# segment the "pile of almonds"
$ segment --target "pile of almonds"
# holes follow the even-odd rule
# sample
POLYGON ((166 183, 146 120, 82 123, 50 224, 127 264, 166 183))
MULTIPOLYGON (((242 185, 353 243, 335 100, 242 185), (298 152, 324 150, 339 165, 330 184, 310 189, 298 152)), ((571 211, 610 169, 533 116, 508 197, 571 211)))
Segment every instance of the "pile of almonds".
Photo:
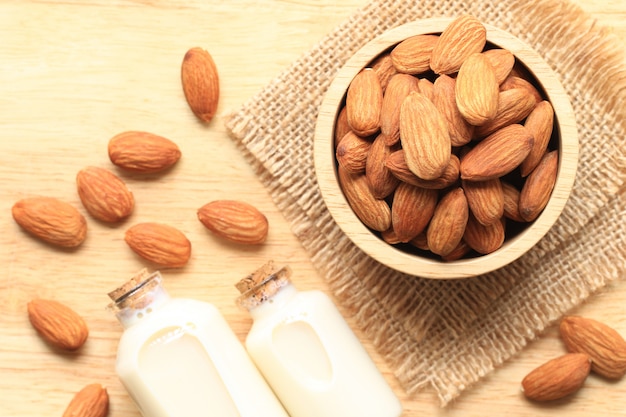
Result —
POLYGON ((568 352, 547 362, 530 372, 522 381, 522 389, 525 396, 529 399, 540 402, 558 400, 576 392, 582 387, 589 374, 593 372, 609 380, 617 380, 626 375, 626 341, 617 331, 605 324, 595 320, 578 316, 566 316, 561 320, 559 329, 561 338, 568 352))
MULTIPOLYGON (((87 236, 87 220, 76 207, 55 197, 35 196, 19 200, 12 206, 12 215, 17 224, 33 236, 54 246, 72 248, 80 246, 87 236)), ((175 142, 153 133, 138 131, 127 131, 114 136, 108 143, 108 154, 110 162, 128 175, 145 175, 165 172, 177 163, 181 157, 181 151, 175 142)), ((120 224, 129 218, 134 211, 135 199, 123 179, 109 169, 91 166, 78 171, 76 178, 77 193, 84 208, 95 220, 110 224, 120 224)), ((268 232, 268 222, 266 217, 252 205, 238 200, 214 200, 198 209, 196 218, 209 230, 219 237, 240 244, 257 245, 265 242, 268 232)), ((187 264, 191 254, 191 243, 184 233, 169 224, 142 222, 129 227, 125 234, 125 241, 136 254, 160 267, 177 268, 187 264)), ((89 330, 85 320, 71 308, 55 300, 33 299, 27 306, 29 320, 36 331, 52 348, 63 351, 75 351, 81 348, 88 338, 89 330)), ((216 67, 210 54, 201 48, 192 48, 186 54, 182 63, 181 76, 183 90, 190 109, 202 122, 210 122, 216 112, 219 96, 219 81, 216 67)), ((108 414, 109 402, 107 391, 99 384, 89 384, 76 394, 63 415, 75 417, 104 417, 108 414)))
POLYGON ((535 220, 547 205, 556 180, 558 164, 558 150, 549 148, 553 133, 554 110, 533 84, 534 80, 517 61, 510 51, 487 44, 486 27, 473 16, 465 15, 454 20, 440 35, 432 34, 417 35, 406 39, 375 59, 355 76, 347 90, 345 104, 339 111, 335 127, 335 154, 338 166, 338 178, 345 196, 358 218, 390 244, 407 243, 442 260, 454 260, 473 255, 490 253, 501 247, 507 234, 535 220))

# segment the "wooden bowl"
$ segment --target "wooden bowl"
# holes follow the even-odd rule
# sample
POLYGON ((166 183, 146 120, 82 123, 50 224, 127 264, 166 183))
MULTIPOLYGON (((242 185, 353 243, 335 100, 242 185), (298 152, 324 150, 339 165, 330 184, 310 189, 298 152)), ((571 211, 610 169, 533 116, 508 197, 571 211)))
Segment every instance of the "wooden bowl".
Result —
POLYGON ((535 220, 506 238, 504 244, 497 250, 485 255, 479 255, 454 261, 445 261, 416 250, 389 244, 381 238, 380 233, 372 231, 362 223, 352 210, 339 184, 335 150, 334 135, 337 117, 345 101, 347 89, 354 77, 377 57, 405 39, 418 34, 439 34, 454 20, 449 18, 434 18, 409 23, 390 30, 368 43, 352 56, 340 70, 331 84, 323 100, 317 120, 314 143, 314 160, 317 180, 325 203, 334 220, 353 243, 374 259, 398 271, 416 276, 437 279, 463 278, 477 276, 500 268, 516 260, 531 248, 549 231, 560 215, 570 194, 575 179, 578 157, 578 139, 574 113, 567 95, 552 69, 532 48, 507 32, 486 24, 488 45, 509 50, 514 54, 517 63, 522 65, 535 80, 535 86, 554 107, 554 128, 553 139, 559 152, 559 162, 557 179, 547 206, 535 220))

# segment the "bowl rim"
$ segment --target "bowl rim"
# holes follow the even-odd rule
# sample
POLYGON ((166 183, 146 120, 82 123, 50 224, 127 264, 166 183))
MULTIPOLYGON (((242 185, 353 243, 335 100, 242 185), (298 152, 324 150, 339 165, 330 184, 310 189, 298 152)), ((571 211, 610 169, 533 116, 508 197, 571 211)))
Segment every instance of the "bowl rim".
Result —
POLYGON ((497 251, 477 257, 446 262, 410 254, 387 243, 378 237, 356 217, 339 186, 334 155, 334 130, 337 115, 349 84, 359 71, 376 57, 396 44, 409 37, 422 34, 440 34, 455 18, 444 17, 419 20, 398 26, 385 32, 363 46, 340 68, 325 94, 318 114, 314 135, 314 160, 315 174, 322 197, 332 217, 340 228, 354 244, 372 258, 400 272, 424 278, 442 279, 469 278, 496 270, 518 259, 544 237, 562 213, 573 187, 578 163, 578 134, 574 112, 567 94, 555 73, 542 57, 527 44, 510 33, 488 24, 483 23, 487 31, 487 41, 497 47, 508 49, 523 64, 539 83, 554 108, 555 122, 559 129, 559 164, 556 182, 549 202, 540 215, 532 224, 513 238, 506 241, 497 251))

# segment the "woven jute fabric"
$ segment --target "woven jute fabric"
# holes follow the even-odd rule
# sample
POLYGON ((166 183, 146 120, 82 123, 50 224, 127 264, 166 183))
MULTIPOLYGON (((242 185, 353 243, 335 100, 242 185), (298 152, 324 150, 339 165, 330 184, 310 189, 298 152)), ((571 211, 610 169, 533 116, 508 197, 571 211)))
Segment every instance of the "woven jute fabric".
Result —
POLYGON ((225 117, 225 126, 265 186, 336 297, 388 363, 409 395, 429 386, 435 390, 443 407, 496 367, 502 365, 559 318, 608 283, 626 277, 626 148, 626 75, 622 43, 573 4, 559 0, 477 0, 472 2, 453 0, 391 1, 374 1, 359 10, 285 70, 255 96, 225 117), (313 158, 313 139, 318 110, 327 89, 337 71, 356 50, 386 30, 417 19, 444 16, 452 17, 467 13, 515 35, 536 50, 555 71, 573 104, 579 132, 580 159, 573 192, 558 222, 537 245, 517 261, 494 272, 474 278, 459 280, 432 280, 403 274, 379 264, 357 248, 340 230, 326 208, 316 182, 313 158))

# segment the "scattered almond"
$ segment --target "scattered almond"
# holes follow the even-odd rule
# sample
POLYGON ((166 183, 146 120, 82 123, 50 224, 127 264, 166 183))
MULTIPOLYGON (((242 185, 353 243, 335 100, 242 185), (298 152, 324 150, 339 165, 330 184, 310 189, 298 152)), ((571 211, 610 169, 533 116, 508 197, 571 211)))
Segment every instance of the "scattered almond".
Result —
POLYGON ((55 300, 41 299, 34 299, 28 303, 27 307, 29 319, 32 325, 41 337, 49 343, 57 348, 70 351, 74 351, 83 346, 87 339, 89 334, 88 328, 85 322, 81 316, 69 307, 55 300))
POLYGON ((205 50, 199 47, 195 47, 188 50, 184 57, 181 68, 181 78, 183 91, 187 102, 193 113, 201 120, 205 122, 210 122, 216 113, 220 95, 219 78, 217 68, 211 55, 205 50))
POLYGON ((159 223, 148 222, 137 224, 131 227, 126 231, 125 240, 129 247, 140 256, 145 259, 163 267, 175 268, 184 266, 188 261, 191 255, 191 243, 183 233, 174 227, 159 223))
POLYGON ((569 352, 588 354, 591 359, 591 370, 609 379, 618 379, 626 375, 626 341, 616 330, 605 324, 596 320, 577 316, 566 316, 560 322, 560 334, 569 352))
POLYGON ((181 155, 180 149, 175 143, 168 139, 151 133, 138 131, 126 131, 115 136, 109 141, 108 148, 109 158, 113 164, 123 169, 133 172, 146 174, 160 172, 172 166, 180 159, 181 155))
POLYGON ((78 172, 76 179, 78 194, 84 207, 93 217, 102 221, 111 223, 118 222, 130 216, 134 208, 134 198, 132 193, 128 189, 124 181, 107 169, 96 167, 87 167, 78 172))
POLYGON ((105 417, 108 415, 109 407, 109 397, 106 389, 99 384, 91 384, 86 386, 77 393, 76 393, 63 414, 63 417, 105 417))
POLYGON ((589 374, 591 365, 589 358, 586 354, 578 353, 569 353, 551 360, 540 366, 532 371, 522 380, 522 389, 525 396, 529 399, 540 402, 558 400, 574 393, 580 389, 589 374))
POLYGON ((55 198, 47 197, 29 197, 15 203, 12 208, 12 215, 17 224, 32 235, 44 241, 57 246, 71 248, 79 246, 86 239, 87 227, 86 220, 74 206, 55 198))
POLYGON ((269 224, 266 216, 255 207, 245 202, 233 200, 216 200, 202 206, 197 213, 198 218, 205 227, 215 234, 225 239, 241 244, 256 245, 265 242, 268 234, 269 224))

